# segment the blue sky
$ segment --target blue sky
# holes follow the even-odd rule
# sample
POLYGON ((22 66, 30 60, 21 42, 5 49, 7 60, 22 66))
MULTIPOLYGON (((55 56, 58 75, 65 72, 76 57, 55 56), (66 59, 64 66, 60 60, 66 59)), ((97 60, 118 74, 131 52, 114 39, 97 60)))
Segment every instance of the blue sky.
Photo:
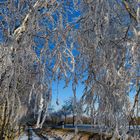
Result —
MULTIPOLYGON (((72 86, 71 87, 72 83, 70 82, 71 83, 67 86, 69 87, 64 88, 65 84, 65 83, 64 81, 60 81, 58 87, 58 95, 59 105, 56 104, 57 96, 57 83, 55 82, 53 83, 52 90, 52 101, 51 105, 55 108, 53 109, 57 110, 61 108, 61 106, 65 103, 63 102, 67 100, 71 97, 73 97, 72 86)), ((84 88, 84 85, 80 84, 77 86, 77 99, 80 99, 81 95, 82 96, 84 88)))
MULTIPOLYGON (((52 98, 52 104, 55 108, 56 110, 60 108, 64 101, 69 99, 69 98, 73 96, 71 85, 71 82, 70 85, 66 88, 62 88, 65 86, 65 82, 64 81, 60 81, 59 84, 59 89, 58 87, 59 92, 58 96, 60 105, 56 105, 57 93, 57 83, 53 83, 52 98)), ((63 21, 66 21, 64 22, 63 23, 64 28, 65 27, 67 23, 71 25, 75 24, 75 25, 74 27, 75 29, 78 28, 79 28, 79 24, 76 24, 75 23, 76 21, 75 19, 79 17, 80 15, 80 11, 78 9, 74 9, 74 3, 72 1, 68 3, 67 4, 65 0, 62 6, 63 12, 63 21)), ((39 24, 43 26, 47 26, 45 27, 49 29, 49 30, 53 30, 57 25, 59 23, 58 20, 59 14, 57 10, 56 9, 56 13, 55 11, 52 16, 53 16, 54 20, 54 24, 52 24, 50 20, 47 17, 40 20, 39 24)), ((39 58, 40 54, 41 47, 42 49, 45 44, 45 41, 42 39, 38 37, 36 37, 35 36, 34 41, 37 47, 35 48, 34 48, 39 58)), ((82 94, 83 88, 83 86, 81 85, 77 87, 77 97, 80 98, 82 94)), ((2 43, 4 39, 3 35, 3 31, 0 26, 0 42, 2 43)), ((5 14, 8 12, 7 9, 6 10, 4 6, 4 8, 0 8, 1 12, 5 14)), ((50 43, 49 46, 51 45, 50 49, 53 49, 55 47, 53 43, 55 42, 48 42, 50 43)), ((40 11, 42 13, 47 12, 46 9, 42 8, 40 11)), ((78 53, 75 50, 74 49, 73 51, 74 55, 78 53)), ((7 0, 0 0, 1 3, 5 2, 7 0)), ((0 16, 0 21, 4 19, 2 18, 4 17, 0 16)), ((20 21, 18 21, 19 23, 20 25, 20 21)), ((5 24, 3 25, 6 25, 6 21, 5 24)), ((21 11, 23 10, 22 8, 21 11)), ((40 34, 42 33, 37 33, 40 34)), ((69 46, 69 41, 68 44, 69 46)), ((6 28, 8 28, 7 26, 6 28)), ((46 33, 47 35, 47 32, 46 33)))
MULTIPOLYGON (((72 88, 71 86, 71 82, 67 88, 62 88, 65 86, 65 82, 60 80, 58 88, 58 93, 59 105, 56 104, 57 96, 57 83, 54 82, 52 88, 52 105, 54 106, 55 110, 60 109, 63 104, 65 100, 67 100, 71 97, 73 96, 72 88)), ((73 8, 73 4, 71 1, 69 7, 65 4, 64 3, 63 8, 65 11, 63 17, 63 18, 67 17, 68 18, 66 23, 63 23, 65 28, 67 22, 72 25, 73 24, 75 23, 75 18, 78 18, 80 16, 80 12, 81 11, 72 9, 73 8), (70 12, 71 11, 73 12, 70 12)), ((54 24, 54 28, 51 24, 47 17, 41 21, 40 20, 40 24, 42 24, 49 28, 51 30, 53 30, 53 27, 54 29, 57 23, 58 14, 57 12, 53 14, 53 16, 55 20, 56 24, 54 24)), ((37 46, 35 52, 36 50, 37 55, 41 54, 40 53, 40 49, 44 46, 45 42, 43 40, 36 37, 34 40, 37 46)), ((77 88, 77 98, 80 98, 83 92, 84 86, 82 84, 78 84, 80 85, 77 88)), ((135 88, 132 88, 134 89, 130 92, 130 96, 133 101, 134 97, 134 96, 136 92, 135 88)), ((1 27, 0 28, 0 41, 1 43, 3 39, 3 35, 1 27)), ((54 46, 53 42, 50 42, 50 49, 53 49, 54 47, 54 46)), ((79 28, 79 24, 74 25, 75 29, 79 28)), ((78 54, 77 53, 76 51, 77 50, 73 51, 74 55, 78 54)), ((6 0, 0 0, 0 2, 4 2, 6 0)), ((43 8, 41 12, 46 12, 43 8)), ((0 21, 2 20, 2 16, 0 16, 0 21)), ((120 2, 120 0, 117 1, 120 2)), ((0 10, 2 10, 1 8, 0 10)), ((129 21, 128 19, 127 21, 129 21)))

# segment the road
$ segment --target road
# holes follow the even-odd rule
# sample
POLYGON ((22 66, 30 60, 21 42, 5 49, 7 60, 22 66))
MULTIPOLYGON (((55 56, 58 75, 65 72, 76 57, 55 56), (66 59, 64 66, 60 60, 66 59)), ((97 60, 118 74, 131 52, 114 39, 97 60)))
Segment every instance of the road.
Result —
MULTIPOLYGON (((108 132, 111 130, 106 128, 108 127, 103 126, 95 125, 94 126, 92 125, 81 124, 82 125, 77 125, 78 130, 81 131, 89 132, 100 133, 108 132)), ((133 135, 135 133, 139 133, 140 136, 140 126, 137 127, 135 126, 136 127, 130 126, 130 130, 128 126, 128 132, 133 135)), ((70 124, 68 124, 63 127, 65 128, 74 130, 76 128, 72 126, 74 125, 70 124)), ((61 126, 57 126, 56 128, 61 128, 61 126)), ((121 133, 121 130, 120 131, 121 133)))
MULTIPOLYGON (((79 131, 91 132, 98 133, 102 133, 106 132, 107 128, 103 126, 94 126, 94 127, 91 125, 78 125, 77 127, 79 131)), ((27 130, 28 131, 24 133, 24 134, 20 136, 18 140, 42 140, 42 138, 38 138, 40 137, 36 135, 32 128, 28 128, 27 130)), ((128 129, 129 133, 133 135, 134 132, 138 133, 139 137, 140 135, 140 127, 139 125, 137 129, 133 129, 132 125, 129 130, 129 127, 128 129)), ((68 126, 68 124, 63 127, 69 129, 73 130, 76 128, 74 127, 70 124, 68 126)), ((48 136, 46 136, 46 139, 51 140, 57 140, 57 138, 48 136)), ((56 126, 56 128, 60 128, 62 126, 56 126)))

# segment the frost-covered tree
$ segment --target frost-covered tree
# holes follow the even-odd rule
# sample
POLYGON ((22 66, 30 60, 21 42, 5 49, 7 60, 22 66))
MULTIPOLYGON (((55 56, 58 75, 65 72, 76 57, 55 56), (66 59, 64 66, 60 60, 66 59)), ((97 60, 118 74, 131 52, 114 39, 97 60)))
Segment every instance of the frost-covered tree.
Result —
POLYGON ((82 118, 84 112, 83 107, 83 106, 82 102, 81 102, 76 99, 76 103, 74 103, 74 99, 75 101, 74 97, 70 97, 69 99, 65 101, 63 107, 62 105, 62 110, 65 110, 63 111, 64 113, 63 114, 67 113, 65 114, 68 115, 72 116, 72 122, 74 127, 76 123, 77 126, 78 122, 81 122, 81 118, 82 118))
POLYGON ((20 120, 24 116, 33 113, 38 116, 36 126, 41 127, 44 122, 47 115, 49 104, 51 100, 52 88, 52 82, 56 77, 56 73, 59 80, 62 76, 63 77, 67 78, 67 74, 74 71, 74 57, 72 53, 73 47, 73 38, 72 32, 75 21, 74 17, 69 19, 71 15, 75 12, 73 4, 68 1, 44 0, 9 0, 5 1, 0 1, 0 35, 1 39, 0 48, 0 104, 2 107, 2 116, 0 124, 0 128, 1 132, 0 136, 2 139, 6 135, 11 135, 8 133, 15 129, 16 125, 20 120))
POLYGON ((66 86, 71 79, 73 81, 72 88, 74 95, 74 103, 75 111, 79 112, 76 99, 76 90, 78 81, 83 79, 85 85, 85 89, 80 103, 86 104, 90 111, 95 123, 104 124, 107 117, 109 121, 108 127, 113 129, 114 138, 119 137, 126 139, 127 126, 131 118, 134 118, 135 115, 139 116, 140 92, 139 87, 140 65, 140 51, 139 47, 140 27, 140 4, 139 0, 66 0, 4 0, 0 2, 0 89, 0 101, 2 116, 0 119, 0 137, 10 137, 12 131, 16 126, 22 117, 33 113, 36 118, 36 126, 41 128, 48 113, 48 108, 51 100, 52 88, 52 81, 56 79, 61 80, 62 78, 66 80, 66 86), (132 102, 129 95, 131 88, 136 90, 134 102, 132 102), (68 72, 73 72, 72 75, 68 72), (72 54, 76 51, 75 55, 72 54))
POLYGON ((79 6, 81 10, 82 16, 80 20, 80 27, 78 35, 78 39, 80 46, 79 48, 80 52, 79 59, 77 60, 81 65, 79 70, 83 69, 84 75, 86 76, 86 80, 84 80, 85 86, 85 90, 82 98, 83 102, 87 105, 95 121, 94 122, 100 124, 98 125, 104 124, 105 118, 109 118, 109 127, 113 129, 114 137, 121 137, 126 140, 126 134, 128 123, 133 116, 134 118, 136 106, 139 106, 138 103, 140 97, 140 93, 138 89, 139 85, 140 67, 139 31, 140 27, 139 16, 140 18, 139 6, 140 2, 137 0, 132 1, 122 0, 91 0, 85 1, 83 0, 79 6), (129 95, 130 93, 130 88, 136 89, 135 98, 133 103, 129 95))

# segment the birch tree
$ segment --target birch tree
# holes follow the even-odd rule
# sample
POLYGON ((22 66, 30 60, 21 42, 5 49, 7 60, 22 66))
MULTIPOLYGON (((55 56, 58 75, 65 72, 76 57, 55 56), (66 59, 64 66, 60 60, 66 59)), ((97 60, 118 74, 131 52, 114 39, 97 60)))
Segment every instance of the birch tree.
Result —
MULTIPOLYGON (((1 126, 1 138, 7 137, 7 132, 6 123, 9 130, 15 129, 17 124, 23 116, 33 113, 38 115, 36 125, 36 127, 42 127, 48 112, 48 107, 51 100, 52 90, 52 82, 56 77, 62 77, 67 78, 67 73, 74 71, 74 57, 72 53, 73 47, 72 49, 71 43, 73 42, 72 35, 71 31, 73 30, 72 24, 68 20, 70 14, 73 14, 74 10, 71 6, 68 1, 44 0, 23 0, 19 1, 13 0, 9 0, 0 2, 0 28, 1 32, 0 57, 0 101, 2 108, 2 114, 3 118, 1 118, 2 122, 1 126), (40 118, 43 114, 43 119, 40 118)), ((75 22, 72 18, 71 22, 75 22)))
POLYGON ((1 40, 0 49, 0 103, 2 107, 2 116, 0 119, 1 135, 2 139, 5 135, 10 134, 7 130, 14 129, 23 116, 33 113, 36 118, 36 126, 41 128, 48 113, 48 107, 51 100, 52 90, 52 81, 58 79, 58 81, 62 79, 66 80, 66 86, 72 79, 72 88, 74 95, 74 103, 75 109, 78 113, 78 107, 76 104, 76 97, 78 81, 83 81, 85 88, 80 104, 85 103, 89 109, 90 108, 91 115, 95 120, 94 122, 100 125, 105 123, 105 118, 109 118, 108 131, 112 131, 114 140, 117 136, 117 138, 127 139, 127 128, 129 121, 137 115, 138 116, 140 92, 139 87, 140 49, 139 51, 140 19, 139 0, 127 1, 129 0, 73 0, 71 1, 67 0, 63 1, 55 0, 9 0, 0 2, 0 29, 1 33, 0 36, 1 40), (130 95, 131 88, 136 90, 134 101, 131 100, 130 95), (74 56, 73 54, 76 48, 76 53, 74 56))
POLYGON ((87 1, 81 1, 80 7, 82 16, 80 20, 81 27, 80 25, 78 40, 80 45, 79 49, 80 51, 80 55, 78 60, 81 65, 80 69, 83 68, 82 70, 87 77, 84 81, 85 87, 84 93, 82 99, 83 101, 91 111, 92 115, 95 120, 94 122, 100 125, 105 123, 105 117, 109 118, 109 127, 113 129, 114 137, 120 137, 123 139, 127 139, 127 135, 126 135, 128 123, 130 119, 135 116, 136 103, 137 105, 140 97, 139 90, 136 90, 134 102, 133 102, 129 95, 131 90, 129 88, 137 89, 139 85, 139 61, 140 56, 139 43, 139 1, 136 0, 132 1, 128 1, 124 0, 120 1, 114 0, 89 0, 87 1))

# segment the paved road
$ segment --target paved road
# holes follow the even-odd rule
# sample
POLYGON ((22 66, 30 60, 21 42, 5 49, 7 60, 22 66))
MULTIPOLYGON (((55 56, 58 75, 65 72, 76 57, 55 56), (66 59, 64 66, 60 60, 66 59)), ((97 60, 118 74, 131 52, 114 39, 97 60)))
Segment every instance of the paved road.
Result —
MULTIPOLYGON (((92 132, 97 133, 101 132, 102 133, 106 131, 108 129, 103 126, 94 126, 94 127, 91 125, 79 125, 77 126, 79 131, 92 132)), ((38 137, 32 129, 33 128, 29 128, 28 130, 28 134, 27 132, 25 133, 21 136, 20 136, 18 140, 40 140, 42 139, 38 137), (29 136, 30 134, 30 138, 29 136)), ((136 132, 136 130, 140 137, 140 126, 138 126, 138 127, 135 131, 132 126, 131 128, 130 126, 130 130, 128 129, 133 136, 133 132, 136 132)), ((71 125, 65 125, 65 129, 66 128, 74 130, 75 128, 71 125)), ((51 137, 47 136, 48 139, 51 140, 56 140, 56 139, 55 137, 51 137)), ((62 126, 59 126, 55 128, 59 128, 62 126)))
MULTIPOLYGON (((93 125, 80 124, 82 125, 78 125, 77 127, 79 131, 92 132, 97 133, 101 133, 99 132, 103 133, 107 131, 108 133, 109 131, 110 130, 106 128, 108 127, 96 125, 93 126, 93 125)), ((129 126, 128 128, 128 132, 132 134, 136 132, 137 134, 138 132, 140 136, 140 126, 136 127, 131 126, 129 130, 129 126)), ((64 128, 66 128, 74 130, 76 128, 72 126, 74 125, 70 124, 67 124, 67 126, 66 124, 64 128)), ((57 126, 57 128, 61 128, 61 126, 57 126)))
MULTIPOLYGON (((98 127, 100 126, 94 126, 93 128, 93 125, 77 125, 78 130, 81 131, 90 132, 99 133, 97 132, 102 132, 106 131, 106 128, 102 126, 98 127)), ((76 128, 71 125, 65 125, 66 126, 63 128, 74 129, 76 128)))

